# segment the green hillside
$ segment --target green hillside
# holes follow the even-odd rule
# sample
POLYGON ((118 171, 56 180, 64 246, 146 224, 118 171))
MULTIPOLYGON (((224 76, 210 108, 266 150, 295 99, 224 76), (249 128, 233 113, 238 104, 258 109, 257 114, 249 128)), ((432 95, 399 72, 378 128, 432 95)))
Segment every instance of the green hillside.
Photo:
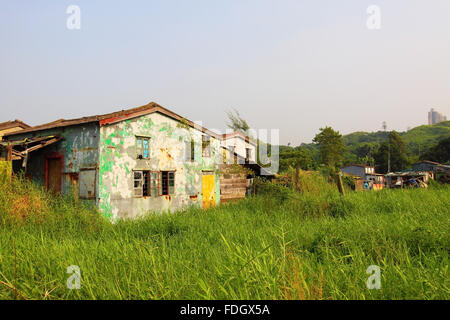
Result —
MULTIPOLYGON (((446 121, 433 125, 424 125, 416 127, 405 132, 398 132, 408 147, 410 153, 418 152, 419 148, 423 151, 427 149, 432 145, 437 143, 441 139, 450 135, 450 121, 446 121)), ((369 132, 358 131, 343 136, 344 143, 350 150, 356 148, 362 144, 367 143, 381 143, 386 141, 388 133, 383 131, 369 132)), ((307 146, 307 144, 303 144, 303 146, 307 146)))
POLYGON ((425 125, 414 128, 406 132, 400 134, 403 139, 407 145, 410 152, 414 153, 418 153, 420 148, 421 153, 439 140, 447 136, 450 136, 450 121, 446 121, 433 125, 425 125))
MULTIPOLYGON (((449 135, 450 135, 450 121, 446 121, 433 125, 424 125, 411 129, 406 132, 398 132, 407 145, 410 153, 418 152, 420 147, 421 151, 427 149, 439 140, 449 135)), ((388 132, 379 131, 377 132, 356 132, 349 134, 343 136, 344 143, 348 148, 356 147, 362 143, 380 143, 386 140, 388 132)))
MULTIPOLYGON (((409 158, 410 162, 416 161, 422 156, 431 150, 441 140, 450 136, 450 121, 445 121, 434 125, 424 125, 416 127, 405 132, 398 132, 406 146, 406 151, 409 158)), ((343 141, 348 149, 344 156, 344 163, 360 162, 367 155, 374 156, 381 144, 387 141, 389 131, 366 132, 358 131, 343 136, 343 141)), ((304 143, 297 147, 285 146, 280 146, 280 170, 284 170, 300 160, 302 169, 315 168, 319 159, 318 146, 313 143, 307 144, 304 143)))

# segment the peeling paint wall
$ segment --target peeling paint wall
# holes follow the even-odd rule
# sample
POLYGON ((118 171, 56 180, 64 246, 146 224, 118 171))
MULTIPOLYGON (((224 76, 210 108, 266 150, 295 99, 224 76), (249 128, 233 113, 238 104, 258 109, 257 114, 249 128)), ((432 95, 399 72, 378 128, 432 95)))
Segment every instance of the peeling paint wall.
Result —
MULTIPOLYGON (((85 169, 90 168, 96 170, 98 166, 99 127, 97 123, 86 124, 61 128, 57 128, 36 132, 19 134, 12 136, 8 136, 8 140, 20 140, 37 136, 61 135, 63 139, 55 143, 43 148, 29 153, 29 157, 27 161, 27 175, 31 177, 33 181, 41 185, 45 185, 45 160, 47 156, 54 154, 58 154, 63 156, 62 176, 62 193, 66 194, 79 191, 76 189, 79 185, 74 182, 78 181, 77 177, 81 169, 85 169)), ((16 172, 22 169, 22 161, 14 161, 14 166, 16 172)), ((95 201, 95 195, 92 200, 95 201)))
POLYGON ((100 209, 106 216, 114 219, 134 217, 153 211, 175 210, 186 206, 202 204, 202 174, 207 173, 215 175, 216 204, 220 202, 220 179, 218 165, 221 156, 220 149, 220 141, 211 136, 211 154, 209 158, 202 157, 202 132, 196 129, 190 128, 179 122, 159 113, 155 113, 100 127, 99 158, 99 178, 98 183, 99 195, 98 204, 100 209), (174 194, 162 196, 135 197, 134 192, 134 170, 167 171, 175 171, 175 181, 174 194), (149 149, 149 159, 138 159, 136 149, 136 136, 150 138, 149 149), (190 143, 193 139, 195 143, 194 161, 190 162, 190 143))

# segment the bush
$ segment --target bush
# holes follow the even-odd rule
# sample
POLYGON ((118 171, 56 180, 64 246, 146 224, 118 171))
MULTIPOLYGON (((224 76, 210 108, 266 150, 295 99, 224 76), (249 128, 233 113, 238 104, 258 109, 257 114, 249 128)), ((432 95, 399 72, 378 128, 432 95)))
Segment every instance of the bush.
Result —
POLYGON ((268 197, 271 199, 283 202, 287 200, 293 196, 293 191, 286 185, 265 180, 258 178, 254 179, 256 194, 262 197, 268 197))

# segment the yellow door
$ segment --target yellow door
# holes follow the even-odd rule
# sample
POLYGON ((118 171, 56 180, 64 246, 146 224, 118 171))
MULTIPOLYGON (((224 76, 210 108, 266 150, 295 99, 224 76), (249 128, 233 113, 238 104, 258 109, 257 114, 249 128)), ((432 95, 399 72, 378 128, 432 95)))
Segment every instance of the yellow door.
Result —
POLYGON ((216 199, 215 190, 215 176, 211 174, 212 175, 203 175, 202 178, 202 188, 203 196, 202 194, 203 209, 205 209, 216 206, 215 205, 215 197, 216 199))

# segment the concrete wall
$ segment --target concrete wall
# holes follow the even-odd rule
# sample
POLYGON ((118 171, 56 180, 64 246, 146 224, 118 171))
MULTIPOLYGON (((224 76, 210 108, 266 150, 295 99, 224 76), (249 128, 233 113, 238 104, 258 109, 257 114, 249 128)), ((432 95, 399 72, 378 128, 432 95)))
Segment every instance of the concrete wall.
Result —
POLYGON ((220 183, 218 165, 221 156, 220 147, 221 141, 211 137, 211 158, 202 158, 202 132, 188 127, 175 120, 159 113, 147 115, 100 127, 99 179, 98 183, 99 193, 99 208, 108 217, 115 219, 140 216, 150 211, 174 210, 191 205, 202 206, 202 174, 211 173, 215 175, 216 204, 220 202, 220 183), (159 196, 135 197, 134 192, 134 170, 169 171, 175 171, 175 194, 168 196, 159 196), (138 159, 136 153, 136 136, 150 137, 149 159, 138 159), (195 142, 195 161, 191 162, 189 158, 190 142, 192 138, 195 142))

